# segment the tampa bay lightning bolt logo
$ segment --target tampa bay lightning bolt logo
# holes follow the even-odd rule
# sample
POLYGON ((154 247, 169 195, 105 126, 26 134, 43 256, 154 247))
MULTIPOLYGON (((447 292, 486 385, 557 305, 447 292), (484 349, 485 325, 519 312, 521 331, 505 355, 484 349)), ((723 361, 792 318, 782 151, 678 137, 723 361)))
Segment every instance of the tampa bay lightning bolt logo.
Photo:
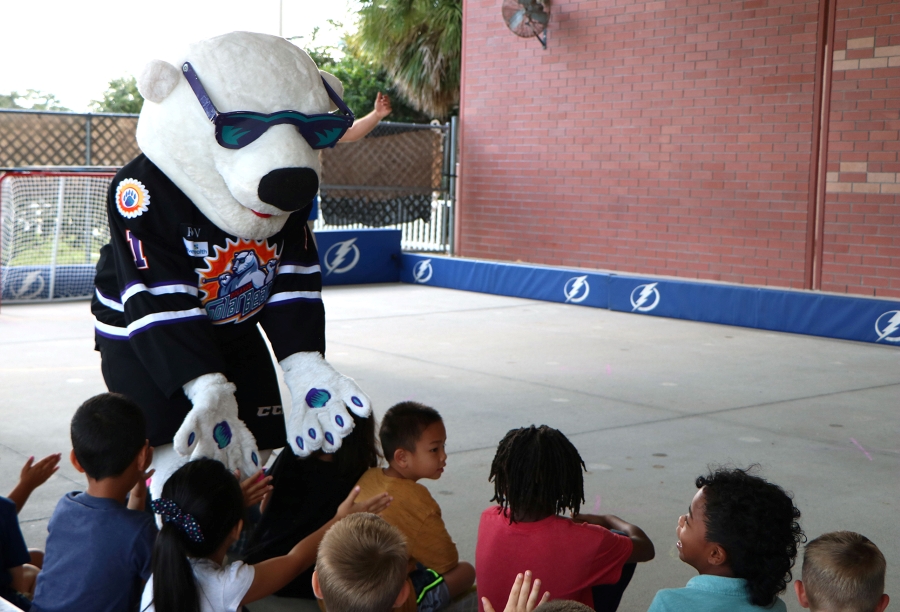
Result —
POLYGON ((564 294, 566 303, 581 303, 588 297, 590 290, 590 286, 587 280, 587 275, 572 277, 564 284, 564 294))
POLYGON ((433 270, 431 263, 431 259, 426 259, 420 261, 415 264, 412 271, 415 282, 420 283, 427 283, 432 278, 433 270))
POLYGON ((895 343, 900 342, 900 310, 884 312, 875 322, 875 329, 879 339, 875 342, 885 341, 895 343))
POLYGON ((652 283, 637 286, 631 293, 630 300, 633 307, 632 311, 647 312, 652 310, 659 304, 660 298, 660 293, 657 287, 657 283, 652 283))
POLYGON ((354 268, 360 259, 360 251, 359 247, 355 245, 356 237, 346 241, 336 243, 327 250, 324 257, 324 264, 327 270, 326 276, 332 273, 341 274, 346 272, 354 268))

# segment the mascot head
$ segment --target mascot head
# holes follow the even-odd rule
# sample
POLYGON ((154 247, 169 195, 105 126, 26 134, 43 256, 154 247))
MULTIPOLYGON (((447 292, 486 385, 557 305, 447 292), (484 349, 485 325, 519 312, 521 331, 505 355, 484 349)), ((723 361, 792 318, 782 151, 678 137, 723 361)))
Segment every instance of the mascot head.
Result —
POLYGON ((138 79, 138 88, 145 100, 137 128, 137 141, 144 154, 183 191, 212 223, 230 234, 247 239, 264 239, 280 231, 291 213, 309 206, 318 189, 320 165, 317 149, 333 145, 352 122, 352 115, 341 100, 342 86, 334 76, 319 70, 307 53, 283 38, 258 33, 234 32, 194 44, 175 65, 156 59, 146 66, 138 79))

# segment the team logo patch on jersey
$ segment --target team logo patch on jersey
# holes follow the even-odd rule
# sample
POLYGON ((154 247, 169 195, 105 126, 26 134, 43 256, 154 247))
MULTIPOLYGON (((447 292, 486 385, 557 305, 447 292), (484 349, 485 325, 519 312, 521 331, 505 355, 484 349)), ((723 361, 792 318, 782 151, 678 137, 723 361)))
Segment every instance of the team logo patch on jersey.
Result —
POLYGON ((129 178, 121 181, 117 187, 116 192, 116 205, 119 212, 123 217, 129 218, 135 218, 141 215, 148 209, 150 201, 150 196, 148 191, 144 185, 139 181, 129 178))
POLYGON ((276 247, 270 247, 265 240, 256 241, 241 239, 235 240, 227 239, 225 248, 214 245, 215 255, 205 257, 206 269, 197 269, 202 303, 210 320, 215 324, 238 323, 256 314, 265 304, 271 292, 280 256, 276 247))

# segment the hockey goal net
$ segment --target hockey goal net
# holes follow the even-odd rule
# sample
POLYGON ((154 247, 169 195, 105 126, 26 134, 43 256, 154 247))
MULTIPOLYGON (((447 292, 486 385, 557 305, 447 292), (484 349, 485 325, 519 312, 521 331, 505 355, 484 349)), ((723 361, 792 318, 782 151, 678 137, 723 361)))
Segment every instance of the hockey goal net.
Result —
POLYGON ((100 248, 109 241, 106 201, 108 187, 114 175, 114 171, 29 169, 0 172, 0 303, 14 303, 85 298, 92 295, 94 274, 100 248))

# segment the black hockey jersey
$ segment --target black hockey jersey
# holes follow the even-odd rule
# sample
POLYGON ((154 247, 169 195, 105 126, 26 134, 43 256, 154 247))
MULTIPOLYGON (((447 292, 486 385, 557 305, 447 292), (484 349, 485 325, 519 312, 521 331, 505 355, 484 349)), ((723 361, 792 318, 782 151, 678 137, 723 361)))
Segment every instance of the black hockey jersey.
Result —
MULTIPOLYGON (((256 324, 261 323, 279 361, 296 352, 325 351, 324 309, 321 297, 321 273, 315 244, 306 223, 309 207, 292 214, 282 230, 266 240, 249 240, 229 235, 210 222, 179 188, 142 154, 121 169, 111 183, 107 199, 111 241, 101 251, 92 303, 98 347, 104 342, 127 342, 162 394, 171 398, 185 383, 201 375, 235 369, 228 362, 245 334, 256 333, 256 324)), ((116 363, 103 363, 105 378, 108 370, 118 368, 116 363)))

